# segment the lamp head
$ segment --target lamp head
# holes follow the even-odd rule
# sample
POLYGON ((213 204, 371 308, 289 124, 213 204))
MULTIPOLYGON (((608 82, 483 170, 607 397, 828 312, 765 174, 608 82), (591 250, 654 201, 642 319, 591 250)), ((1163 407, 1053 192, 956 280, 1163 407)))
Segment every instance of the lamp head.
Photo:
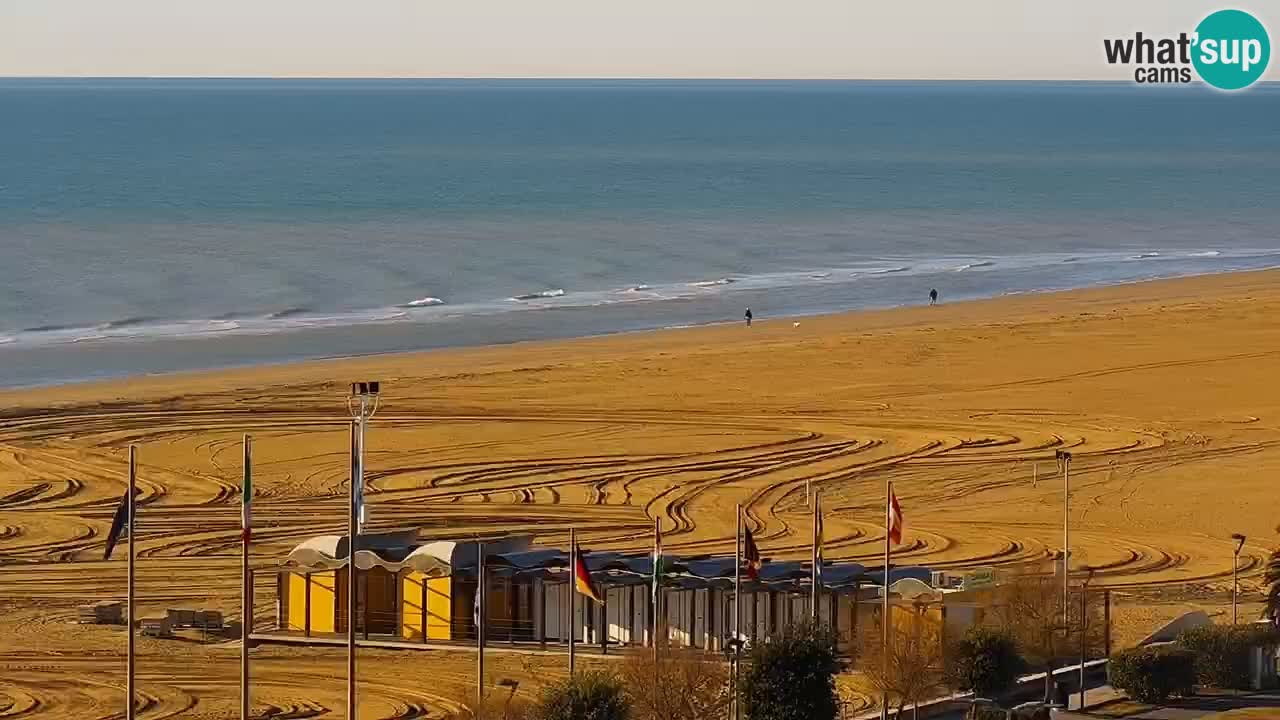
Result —
POLYGON ((1246 540, 1246 536, 1242 534, 1238 533, 1233 533, 1231 536, 1232 539, 1237 541, 1235 552, 1238 555, 1240 551, 1241 551, 1246 540))

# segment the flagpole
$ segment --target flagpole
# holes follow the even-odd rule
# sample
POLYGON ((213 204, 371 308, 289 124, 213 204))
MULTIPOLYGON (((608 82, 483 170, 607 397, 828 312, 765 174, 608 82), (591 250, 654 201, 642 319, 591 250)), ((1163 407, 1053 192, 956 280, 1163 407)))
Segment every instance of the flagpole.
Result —
POLYGON ((819 547, 822 540, 820 536, 821 527, 820 502, 820 496, 816 494, 812 497, 813 515, 812 568, 811 588, 812 592, 811 603, 811 619, 816 625, 819 615, 818 610, 821 578, 820 565, 821 560, 819 547))
POLYGON ((357 495, 361 481, 358 457, 359 451, 358 445, 359 439, 358 424, 363 420, 353 420, 350 426, 350 463, 351 467, 348 527, 348 589, 347 648, 348 652, 347 665, 347 720, 357 720, 356 671, 356 639, 357 593, 356 570, 354 558, 358 533, 357 502, 357 495))
POLYGON ((655 515, 654 522, 654 540, 655 544, 653 562, 653 600, 652 604, 654 614, 652 636, 654 671, 654 708, 655 716, 660 710, 660 689, 661 681, 658 633, 661 604, 661 575, 665 559, 662 554, 661 537, 661 522, 660 517, 655 515))
POLYGON ((477 583, 477 635, 478 651, 477 674, 477 712, 483 712, 483 704, 485 681, 485 655, 487 628, 487 586, 485 553, 485 542, 477 542, 478 560, 477 583))
MULTIPOLYGON (((882 594, 882 652, 883 672, 888 677, 889 662, 888 651, 890 632, 889 578, 891 551, 891 542, 890 538, 892 523, 892 481, 886 480, 886 505, 885 528, 884 567, 882 594)), ((882 695, 881 717, 887 720, 888 716, 888 694, 886 690, 882 695)))
POLYGON ((659 650, 658 635, 660 623, 659 619, 661 610, 660 571, 663 560, 661 556, 661 522, 659 517, 655 516, 654 521, 654 547, 652 563, 653 583, 653 606, 654 610, 652 644, 655 680, 655 711, 657 711, 657 694, 659 675, 658 665, 659 661, 659 650))
POLYGON ((1070 541, 1069 526, 1070 488, 1069 469, 1072 455, 1068 452, 1061 451, 1062 472, 1064 481, 1064 497, 1063 534, 1064 539, 1063 560, 1063 619, 1064 627, 1067 623, 1069 596, 1069 571, 1070 541))
POLYGON ((243 529, 241 566, 242 574, 242 640, 240 673, 241 677, 241 720, 249 720, 250 716, 249 646, 252 621, 253 587, 250 579, 249 546, 251 534, 252 478, 252 437, 246 433, 243 437, 243 529))
POLYGON ((570 528, 570 558, 569 593, 570 597, 569 610, 570 619, 569 624, 569 643, 568 647, 569 653, 569 672, 571 679, 575 672, 575 649, 577 629, 576 606, 577 589, 576 585, 577 569, 577 554, 576 529, 570 528))
POLYGON ((738 687, 739 658, 741 651, 741 626, 742 614, 741 591, 742 543, 742 506, 737 504, 736 511, 735 554, 734 592, 733 646, 734 654, 731 667, 732 693, 731 700, 733 708, 733 719, 737 720, 741 716, 740 699, 738 693, 738 687))
POLYGON ((128 454, 128 557, 127 580, 127 697, 126 720, 134 720, 135 716, 134 700, 135 696, 135 635, 134 631, 135 615, 134 601, 135 597, 135 538, 137 531, 135 506, 136 482, 136 446, 130 444, 128 454))

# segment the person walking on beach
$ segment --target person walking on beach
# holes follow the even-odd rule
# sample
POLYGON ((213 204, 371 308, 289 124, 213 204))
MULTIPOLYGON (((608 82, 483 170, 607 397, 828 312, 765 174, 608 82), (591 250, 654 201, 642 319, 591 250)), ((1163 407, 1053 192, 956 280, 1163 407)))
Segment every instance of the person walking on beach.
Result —
POLYGON ((753 318, 753 314, 749 306, 746 310, 744 317, 745 317, 745 321, 747 326, 751 326, 753 318))
POLYGON ((938 297, 938 291, 935 289, 931 289, 929 294, 930 300, 930 305, 936 305, 938 297))

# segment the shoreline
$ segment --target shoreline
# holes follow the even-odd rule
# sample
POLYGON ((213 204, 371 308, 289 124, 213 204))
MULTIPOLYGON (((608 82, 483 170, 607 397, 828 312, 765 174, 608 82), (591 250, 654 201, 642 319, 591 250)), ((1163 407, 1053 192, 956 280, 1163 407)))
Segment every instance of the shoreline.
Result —
MULTIPOLYGON (((689 325, 633 329, 553 338, 517 339, 507 342, 348 354, 238 364, 24 386, 0 386, 0 399, 9 401, 37 393, 91 395, 118 386, 168 385, 177 382, 249 377, 260 374, 272 377, 295 370, 311 375, 324 368, 333 368, 337 372, 361 366, 383 366, 412 361, 463 355, 498 356, 509 353, 557 351, 597 343, 624 342, 632 339, 691 333, 709 333, 743 326, 742 320, 722 320, 689 325)), ((1165 286, 1174 291, 1187 284, 1208 282, 1229 287, 1271 275, 1280 281, 1280 268, 1217 272, 1093 285, 1088 287, 1020 292, 944 302, 937 305, 895 305, 808 314, 795 314, 756 319, 752 330, 762 332, 775 331, 791 323, 806 321, 812 323, 875 321, 897 314, 909 316, 917 312, 960 312, 985 308, 993 304, 1007 304, 1009 309, 1019 311, 1023 302, 1038 303, 1058 297, 1068 304, 1074 301, 1122 303, 1144 288, 1165 286)), ((216 342, 218 338, 201 338, 192 342, 216 342)), ((918 322, 920 318, 906 317, 907 322, 918 322)))

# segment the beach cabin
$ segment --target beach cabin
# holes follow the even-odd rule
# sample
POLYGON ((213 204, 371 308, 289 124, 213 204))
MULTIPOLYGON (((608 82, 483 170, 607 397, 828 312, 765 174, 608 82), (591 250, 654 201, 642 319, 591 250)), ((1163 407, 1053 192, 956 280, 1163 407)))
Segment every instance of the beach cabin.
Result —
MULTIPOLYGON (((361 637, 412 642, 474 642, 477 635, 478 560, 483 547, 487 590, 484 614, 487 640, 546 645, 567 642, 571 632, 578 642, 602 647, 651 645, 655 610, 651 584, 651 554, 585 551, 585 561, 604 602, 598 604, 579 596, 572 618, 568 553, 557 548, 533 547, 530 538, 420 542, 413 531, 360 535, 355 552, 356 579, 355 630, 361 637)), ((721 556, 667 557, 660 601, 661 629, 671 645, 721 652, 734 631, 734 558, 721 556)), ((352 605, 348 598, 346 536, 322 536, 302 542, 290 552, 277 578, 279 632, 309 636, 346 633, 352 605)), ((817 618, 837 631, 843 650, 851 652, 864 632, 878 632, 885 571, 852 562, 824 562, 817 618)), ((765 561, 756 581, 744 578, 740 636, 749 639, 766 637, 793 622, 810 617, 812 567, 800 561, 765 561)), ((935 572, 919 567, 894 567, 888 574, 891 605, 904 622, 921 617, 922 606, 939 624, 947 619, 946 598, 951 589, 934 587, 935 572)))

